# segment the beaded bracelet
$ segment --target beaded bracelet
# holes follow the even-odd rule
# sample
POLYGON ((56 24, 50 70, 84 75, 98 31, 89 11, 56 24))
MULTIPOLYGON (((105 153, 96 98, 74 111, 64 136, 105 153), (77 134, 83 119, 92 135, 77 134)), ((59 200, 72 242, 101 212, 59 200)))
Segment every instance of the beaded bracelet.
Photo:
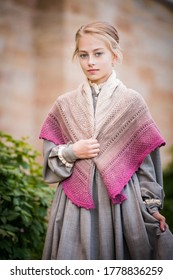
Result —
POLYGON ((59 146, 58 149, 58 156, 61 161, 65 166, 70 168, 73 167, 74 164, 72 163, 67 162, 64 157, 63 158, 62 152, 64 148, 63 146, 59 146))

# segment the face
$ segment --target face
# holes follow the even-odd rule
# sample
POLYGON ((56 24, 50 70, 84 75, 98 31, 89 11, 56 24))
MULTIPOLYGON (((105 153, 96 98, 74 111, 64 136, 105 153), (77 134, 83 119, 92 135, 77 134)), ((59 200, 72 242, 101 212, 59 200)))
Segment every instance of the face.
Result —
POLYGON ((116 56, 109 49, 104 41, 90 34, 85 34, 79 39, 78 48, 79 52, 78 53, 79 61, 82 69, 87 78, 92 82, 98 84, 105 82, 111 74, 113 68, 113 64, 116 60, 116 56))

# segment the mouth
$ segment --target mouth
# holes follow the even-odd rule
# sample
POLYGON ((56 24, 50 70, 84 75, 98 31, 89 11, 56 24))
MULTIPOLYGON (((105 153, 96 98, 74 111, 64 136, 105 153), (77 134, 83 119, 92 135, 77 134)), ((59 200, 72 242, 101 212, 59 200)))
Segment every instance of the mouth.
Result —
POLYGON ((93 74, 91 73, 95 73, 99 71, 99 69, 91 69, 87 70, 87 72, 93 74))

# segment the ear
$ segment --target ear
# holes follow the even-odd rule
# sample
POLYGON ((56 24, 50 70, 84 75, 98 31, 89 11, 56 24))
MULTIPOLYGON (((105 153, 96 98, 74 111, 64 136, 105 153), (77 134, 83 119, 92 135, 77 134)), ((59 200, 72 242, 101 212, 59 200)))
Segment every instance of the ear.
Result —
POLYGON ((113 61, 115 64, 116 60, 117 62, 118 56, 115 52, 113 55, 113 61))
POLYGON ((112 57, 112 65, 114 68, 115 63, 116 65, 117 59, 117 54, 114 53, 112 57))

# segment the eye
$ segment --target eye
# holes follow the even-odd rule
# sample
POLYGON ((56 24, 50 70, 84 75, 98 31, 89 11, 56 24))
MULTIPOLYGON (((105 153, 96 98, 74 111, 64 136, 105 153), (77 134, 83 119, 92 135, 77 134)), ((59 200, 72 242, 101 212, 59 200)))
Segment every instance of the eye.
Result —
POLYGON ((96 52, 95 55, 97 57, 101 56, 103 53, 101 52, 96 52))
POLYGON ((83 53, 84 54, 80 54, 79 56, 81 59, 85 59, 87 56, 87 54, 83 53))

